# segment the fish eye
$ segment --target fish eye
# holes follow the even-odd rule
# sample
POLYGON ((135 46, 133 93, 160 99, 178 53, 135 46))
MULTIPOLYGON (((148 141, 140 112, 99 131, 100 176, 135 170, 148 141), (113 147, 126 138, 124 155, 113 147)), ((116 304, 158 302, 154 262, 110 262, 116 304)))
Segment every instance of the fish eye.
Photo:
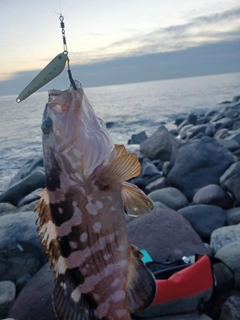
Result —
POLYGON ((52 121, 50 117, 46 117, 43 121, 41 127, 43 133, 45 134, 49 134, 51 132, 52 128, 52 121))

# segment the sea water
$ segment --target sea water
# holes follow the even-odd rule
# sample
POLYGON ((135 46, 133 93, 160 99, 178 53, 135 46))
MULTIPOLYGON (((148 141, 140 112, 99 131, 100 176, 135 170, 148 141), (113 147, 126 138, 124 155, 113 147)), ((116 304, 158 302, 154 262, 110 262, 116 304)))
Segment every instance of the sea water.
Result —
MULTIPOLYGON (((220 103, 227 100, 232 100, 233 97, 240 94, 240 73, 196 77, 118 85, 90 88, 86 88, 85 92, 97 115, 106 122, 114 122, 113 126, 109 130, 114 142, 120 144, 126 144, 131 135, 143 131, 149 136, 161 125, 165 124, 168 129, 174 128, 173 123, 177 116, 192 112, 196 114, 200 114, 210 110, 220 108, 220 103)), ((16 101, 16 96, 0 96, 0 192, 4 190, 11 179, 24 164, 27 159, 36 157, 42 155, 41 134, 41 125, 42 113, 48 98, 47 92, 36 93, 19 104, 16 101)), ((51 82, 47 87, 51 89, 51 82)))

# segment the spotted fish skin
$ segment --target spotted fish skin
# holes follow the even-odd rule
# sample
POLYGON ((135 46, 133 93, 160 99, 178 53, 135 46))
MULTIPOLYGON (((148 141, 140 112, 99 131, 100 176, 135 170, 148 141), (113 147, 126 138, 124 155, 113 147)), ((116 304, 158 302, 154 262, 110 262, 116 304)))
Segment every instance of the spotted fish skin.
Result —
POLYGON ((140 166, 136 154, 128 154, 123 146, 114 145, 102 120, 97 117, 78 82, 76 80, 77 91, 71 88, 65 91, 53 90, 49 91, 49 100, 44 111, 42 124, 44 161, 45 165, 46 183, 47 189, 41 192, 41 198, 38 206, 39 214, 39 230, 53 267, 55 275, 55 286, 53 294, 54 307, 59 319, 67 320, 90 319, 127 320, 131 319, 130 313, 143 309, 150 305, 154 297, 156 289, 155 281, 152 275, 145 267, 141 260, 141 256, 138 250, 129 244, 125 219, 125 211, 134 214, 142 214, 152 209, 152 203, 141 190, 125 181, 136 176, 140 173, 140 166))

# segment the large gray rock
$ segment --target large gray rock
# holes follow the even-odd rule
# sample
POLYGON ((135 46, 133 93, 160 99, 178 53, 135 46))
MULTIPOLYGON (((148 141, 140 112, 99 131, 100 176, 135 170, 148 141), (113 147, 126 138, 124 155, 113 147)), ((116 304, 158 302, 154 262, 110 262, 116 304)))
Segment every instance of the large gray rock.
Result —
POLYGON ((1 204, 0 202, 0 217, 4 212, 4 214, 12 212, 11 213, 18 211, 17 210, 17 208, 11 204, 2 202, 1 204))
POLYGON ((225 246, 230 243, 235 242, 240 242, 240 224, 236 224, 238 225, 227 226, 214 230, 211 236, 210 246, 213 248, 214 252, 217 252, 221 247, 225 246))
POLYGON ((216 229, 222 227, 226 224, 226 216, 224 211, 219 207, 211 205, 206 205, 195 205, 186 207, 179 210, 178 211, 183 217, 187 219, 194 229, 199 235, 204 242, 209 242, 212 232, 216 229))
POLYGON ((40 188, 44 188, 45 186, 45 176, 44 169, 41 167, 36 167, 29 175, 25 177, 14 185, 12 185, 0 195, 0 202, 7 202, 12 204, 15 206, 17 206, 20 200, 33 191, 40 188))
POLYGON ((175 188, 169 187, 153 191, 148 194, 148 197, 152 199, 153 201, 160 202, 164 204, 168 207, 174 210, 177 210, 184 207, 188 206, 189 203, 186 197, 182 192, 175 188))
POLYGON ((37 231, 36 220, 37 214, 32 212, 24 212, 20 213, 8 214, 1 217, 0 218, 0 280, 9 280, 16 281, 21 276, 26 273, 30 273, 32 276, 41 266, 46 258, 43 253, 43 249, 37 236, 37 231))
POLYGON ((14 301, 16 293, 16 289, 15 284, 11 281, 0 281, 0 319, 2 319, 6 317, 10 308, 12 305, 14 301))
POLYGON ((54 279, 52 270, 50 269, 49 262, 42 267, 39 271, 27 284, 23 289, 18 296, 9 312, 8 317, 12 317, 21 320, 56 320, 58 319, 55 315, 52 304, 52 294, 54 286, 54 279))
POLYGON ((223 190, 220 186, 215 184, 211 184, 202 188, 197 191, 193 198, 193 202, 197 204, 204 204, 215 205, 220 207, 224 209, 231 207, 233 202, 231 198, 228 194, 228 193, 223 190))
POLYGON ((222 187, 223 188, 227 190, 234 196, 237 201, 240 201, 240 178, 239 180, 240 174, 240 162, 235 162, 237 163, 232 164, 220 178, 220 183, 222 187))
POLYGON ((176 212, 170 209, 157 209, 159 210, 154 210, 147 214, 135 219, 128 224, 128 228, 130 243, 135 245, 140 249, 146 249, 154 261, 163 262, 167 260, 174 261, 182 258, 182 256, 189 256, 196 253, 205 254, 207 251, 202 241, 186 219, 176 212))
POLYGON ((178 144, 174 136, 163 126, 162 126, 158 128, 158 129, 154 134, 147 139, 140 143, 140 151, 143 156, 148 158, 152 160, 158 159, 163 160, 169 160, 173 151, 177 148, 178 144))
POLYGON ((182 145, 177 154, 174 164, 167 177, 172 186, 180 190, 191 200, 196 191, 201 188, 210 184, 218 184, 220 176, 224 173, 229 166, 234 162, 234 158, 231 152, 228 151, 215 140, 209 137, 204 137, 201 139, 188 142, 182 145))
POLYGON ((234 274, 235 283, 235 287, 236 289, 240 289, 240 242, 232 242, 222 247, 217 251, 215 256, 221 260, 229 267, 233 270, 234 274))

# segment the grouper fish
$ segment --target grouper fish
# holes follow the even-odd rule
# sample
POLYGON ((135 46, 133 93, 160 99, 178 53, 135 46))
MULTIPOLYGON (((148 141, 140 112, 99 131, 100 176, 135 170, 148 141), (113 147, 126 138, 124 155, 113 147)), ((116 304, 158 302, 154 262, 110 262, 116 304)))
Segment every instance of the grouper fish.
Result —
POLYGON ((134 185, 126 182, 140 173, 140 166, 136 153, 128 154, 123 145, 114 145, 104 123, 95 113, 78 81, 75 81, 77 91, 71 87, 66 91, 54 90, 49 90, 49 100, 44 111, 42 125, 44 158, 46 181, 46 189, 40 192, 41 198, 37 208, 39 212, 38 220, 40 233, 54 271, 55 279, 53 294, 53 303, 55 311, 59 319, 68 320, 85 320, 89 319, 126 320, 131 319, 130 313, 147 308, 153 300, 156 292, 156 284, 153 276, 141 260, 141 254, 138 249, 129 243, 125 219, 125 212, 136 215, 142 214, 152 209, 152 202, 145 194, 134 185))

